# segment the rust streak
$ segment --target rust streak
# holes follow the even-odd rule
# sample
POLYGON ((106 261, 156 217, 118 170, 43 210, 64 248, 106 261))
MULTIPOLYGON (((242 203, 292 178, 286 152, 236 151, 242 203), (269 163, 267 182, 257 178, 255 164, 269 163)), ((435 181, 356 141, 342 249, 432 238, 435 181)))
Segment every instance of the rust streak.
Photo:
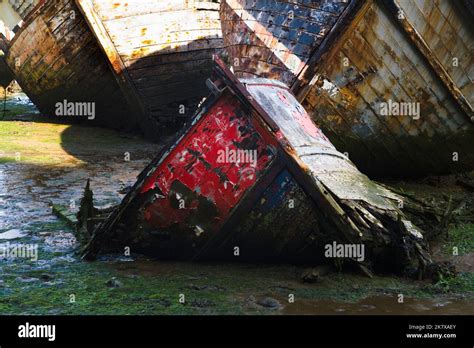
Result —
POLYGON ((403 29, 413 44, 417 47, 420 52, 426 59, 433 70, 446 87, 454 99, 472 122, 474 122, 474 111, 473 107, 469 102, 441 63, 437 58, 423 38, 408 19, 404 11, 396 0, 391 0, 382 2, 396 19, 403 29))

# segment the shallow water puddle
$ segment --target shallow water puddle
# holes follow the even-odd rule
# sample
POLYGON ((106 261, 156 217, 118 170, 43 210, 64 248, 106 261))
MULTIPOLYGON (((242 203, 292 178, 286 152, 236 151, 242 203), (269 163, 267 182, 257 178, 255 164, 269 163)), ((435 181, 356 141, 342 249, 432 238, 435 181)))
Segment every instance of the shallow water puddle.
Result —
POLYGON ((349 303, 324 300, 325 301, 303 300, 297 301, 291 305, 287 305, 282 311, 284 314, 305 315, 323 314, 321 315, 336 314, 369 315, 416 315, 431 314, 435 315, 460 314, 474 314, 474 301, 471 299, 452 298, 441 296, 435 299, 427 299, 405 298, 403 304, 397 302, 397 296, 385 296, 379 296, 369 297, 354 303, 349 303))
POLYGON ((5 107, 5 118, 16 117, 14 116, 25 114, 37 114, 39 113, 36 107, 26 95, 26 94, 20 92, 11 95, 7 95, 6 103, 7 104, 3 105, 3 99, 2 101, 0 111, 0 118, 3 117, 3 111, 5 107))

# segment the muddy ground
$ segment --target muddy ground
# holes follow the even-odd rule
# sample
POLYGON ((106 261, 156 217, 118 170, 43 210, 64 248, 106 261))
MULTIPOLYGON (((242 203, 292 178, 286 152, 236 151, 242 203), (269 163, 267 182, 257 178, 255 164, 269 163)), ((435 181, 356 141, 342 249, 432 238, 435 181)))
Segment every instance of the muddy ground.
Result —
MULTIPOLYGON (((82 262, 77 254, 78 245, 72 227, 51 213, 53 205, 66 206, 72 216, 76 212, 86 180, 90 178, 97 205, 104 207, 119 203, 123 196, 119 191, 134 183, 134 179, 158 150, 159 146, 128 135, 102 129, 76 125, 72 126, 35 122, 35 118, 30 116, 26 121, 0 121, 0 252, 7 244, 38 245, 38 261, 22 258, 0 258, 0 314, 301 314, 474 314, 474 226, 468 218, 459 218, 449 226, 449 234, 440 238, 433 246, 436 258, 453 260, 461 271, 456 278, 442 279, 437 283, 410 280, 388 275, 370 279, 358 274, 343 272, 332 272, 317 279, 315 283, 303 283, 300 278, 306 267, 283 265, 159 262, 136 255, 128 257, 110 255, 92 263, 82 262), (460 255, 452 256, 453 247, 457 247, 460 255), (399 302, 399 294, 403 294, 403 303, 399 302)), ((457 196, 470 195, 453 180, 441 181, 437 178, 414 182, 388 182, 399 189, 428 197, 448 197, 455 191, 457 196)))

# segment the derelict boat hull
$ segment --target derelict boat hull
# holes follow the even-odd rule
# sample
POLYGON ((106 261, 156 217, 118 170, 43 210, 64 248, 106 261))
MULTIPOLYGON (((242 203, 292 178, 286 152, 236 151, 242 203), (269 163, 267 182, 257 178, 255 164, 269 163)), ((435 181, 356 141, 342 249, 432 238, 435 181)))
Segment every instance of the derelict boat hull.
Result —
MULTIPOLYGON (((326 245, 333 243, 362 243, 366 249, 365 259, 368 265, 386 264, 399 271, 411 266, 430 263, 423 234, 408 221, 398 207, 401 198, 371 181, 356 168, 348 158, 338 151, 312 122, 306 112, 282 82, 266 79, 251 79, 237 80, 222 61, 218 60, 213 79, 209 84, 214 92, 198 110, 192 121, 174 142, 169 144, 140 174, 136 183, 117 208, 88 233, 93 236, 85 249, 84 259, 92 259, 102 251, 129 246, 132 252, 140 252, 163 258, 202 260, 209 259, 222 259, 272 261, 300 263, 318 263, 331 262, 325 254, 326 245)), ((93 216, 82 216, 82 225, 98 220, 93 216)), ((363 260, 348 261, 363 264, 363 260)))
POLYGON ((4 36, 2 32, 0 32, 0 87, 6 88, 11 83, 14 78, 12 73, 6 62, 5 58, 9 48, 9 40, 4 36))
POLYGON ((112 128, 124 130, 133 130, 137 128, 137 120, 129 110, 127 104, 109 67, 104 58, 101 50, 75 3, 70 0, 44 1, 29 16, 22 27, 13 37, 7 57, 7 62, 14 74, 19 85, 43 115, 69 121, 95 117, 90 122, 112 128), (94 106, 95 115, 70 114, 59 109, 57 105, 73 105, 68 103, 87 103, 94 106))

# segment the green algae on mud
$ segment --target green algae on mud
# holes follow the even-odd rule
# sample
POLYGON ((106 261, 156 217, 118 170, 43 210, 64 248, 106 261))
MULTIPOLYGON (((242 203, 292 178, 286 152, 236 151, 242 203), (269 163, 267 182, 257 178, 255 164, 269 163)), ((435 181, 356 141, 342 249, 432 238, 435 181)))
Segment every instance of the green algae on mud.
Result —
MULTIPOLYGON (((378 276, 371 279, 352 273, 331 273, 315 284, 304 284, 299 279, 303 268, 289 265, 249 264, 232 263, 228 264, 168 262, 140 259, 134 261, 118 257, 86 264, 75 257, 68 260, 61 260, 48 270, 36 270, 26 267, 20 267, 10 270, 4 268, 3 285, 0 289, 0 314, 20 314, 115 315, 120 314, 127 315, 224 314, 363 314, 420 314, 433 312, 443 315, 443 310, 452 311, 460 310, 459 314, 474 314, 473 303, 465 302, 474 295, 474 273, 464 273, 452 283, 449 291, 442 285, 410 280, 393 276, 378 276), (278 310, 257 305, 258 300, 267 297, 276 298, 283 306, 278 310), (403 294, 410 307, 404 307, 396 301, 399 294, 403 294), (122 284, 118 287, 111 287, 106 283, 113 278, 122 284), (18 281, 18 277, 39 280, 24 284, 18 281), (46 282, 40 279, 46 271, 51 279, 46 282), (296 301, 290 304, 287 297, 292 294, 296 301), (185 303, 179 303, 179 297, 183 293, 185 297, 185 303), (71 304, 71 294, 75 299, 71 304), (418 313, 417 308, 424 309, 418 313)), ((60 253, 42 253, 44 260, 67 256, 60 253)), ((47 227, 66 228, 59 223, 47 227)), ((38 230, 45 229, 43 224, 38 230)))
MULTIPOLYGON (((306 314, 322 314, 317 308, 312 308, 310 304, 325 301, 338 304, 349 303, 356 304, 360 301, 374 297, 385 296, 396 304, 396 296, 401 293, 407 298, 431 301, 460 300, 464 298, 461 294, 448 296, 435 286, 392 277, 378 277, 370 279, 350 274, 331 274, 319 284, 303 284, 298 281, 299 268, 288 266, 250 265, 242 264, 201 264, 167 263, 153 261, 129 262, 66 263, 58 265, 51 272, 52 281, 46 282, 39 280, 19 287, 15 278, 18 274, 6 276, 0 299, 0 314, 124 314, 128 315, 177 314, 266 314, 280 312, 249 303, 250 298, 272 297, 279 300, 286 313, 292 313, 292 304, 286 302, 290 294, 294 295, 295 312, 302 311, 298 307, 302 301, 309 306, 306 314), (109 287, 106 282, 113 277, 120 281, 121 286, 116 288, 109 287), (183 293, 185 297, 185 303, 179 303, 179 297, 183 293), (73 294, 75 302, 70 303, 73 294)), ((24 276, 30 278, 40 278, 42 272, 24 271, 24 276)), ((474 314, 474 308, 467 307, 465 314, 474 314)))
POLYGON ((449 254, 456 253, 461 256, 470 253, 474 253, 474 224, 470 223, 462 223, 456 226, 452 226, 448 231, 449 237, 445 240, 443 248, 445 253, 449 254))

